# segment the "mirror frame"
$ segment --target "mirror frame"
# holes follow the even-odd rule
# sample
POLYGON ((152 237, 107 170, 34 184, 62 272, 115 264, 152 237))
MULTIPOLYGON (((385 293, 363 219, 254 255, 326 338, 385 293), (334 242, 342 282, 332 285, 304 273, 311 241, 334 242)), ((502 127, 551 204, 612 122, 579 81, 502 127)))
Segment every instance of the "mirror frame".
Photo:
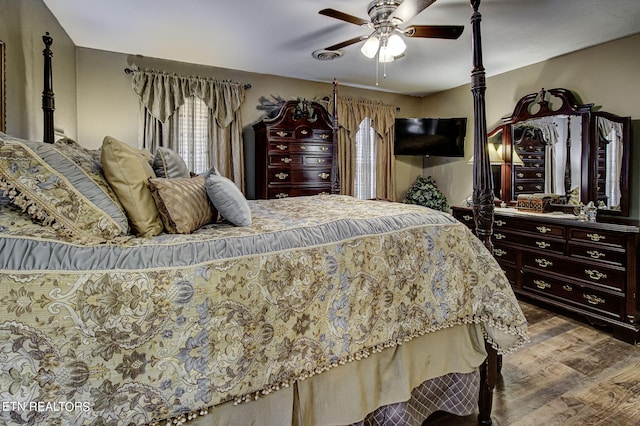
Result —
MULTIPOLYGON (((501 197, 503 202, 511 206, 515 206, 517 201, 513 189, 514 181, 512 159, 512 152, 514 144, 513 131, 516 124, 523 121, 557 115, 568 115, 581 117, 581 141, 582 147, 580 194, 580 200, 585 204, 591 200, 596 200, 597 189, 597 152, 598 146, 596 137, 598 136, 596 117, 600 116, 623 124, 623 161, 621 173, 621 191, 620 210, 603 209, 598 212, 608 215, 629 216, 629 195, 630 117, 621 117, 605 112, 592 112, 593 104, 581 104, 572 92, 563 88, 558 88, 547 90, 543 88, 539 92, 529 94, 519 99, 511 115, 502 119, 502 123, 488 133, 489 138, 495 138, 502 132, 504 162, 501 168, 501 197), (558 100, 560 104, 556 105, 558 100)), ((566 209, 573 210, 573 205, 567 205, 566 209)))
POLYGON ((604 214, 628 217, 629 215, 630 181, 631 117, 623 117, 604 111, 592 112, 589 137, 592 142, 590 148, 589 156, 593 159, 589 165, 588 174, 588 182, 592 183, 589 189, 589 200, 596 200, 598 197, 598 162, 599 158, 598 145, 599 135, 597 122, 597 118, 601 117, 611 121, 622 125, 622 149, 623 151, 621 169, 620 186, 621 195, 620 202, 620 210, 604 209, 598 211, 604 214))

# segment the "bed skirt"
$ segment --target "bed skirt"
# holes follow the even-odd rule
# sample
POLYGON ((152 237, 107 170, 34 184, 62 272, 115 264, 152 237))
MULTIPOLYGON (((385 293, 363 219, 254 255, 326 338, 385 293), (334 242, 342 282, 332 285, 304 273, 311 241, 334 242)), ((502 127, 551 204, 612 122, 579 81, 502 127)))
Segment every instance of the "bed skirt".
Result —
POLYGON ((293 386, 282 389, 249 402, 236 405, 230 402, 210 408, 207 413, 193 413, 176 420, 181 421, 190 420, 190 426, 266 425, 270 426, 335 425, 351 424, 360 426, 381 425, 420 426, 429 415, 437 411, 444 411, 458 415, 469 415, 476 412, 479 392, 479 380, 478 367, 486 356, 481 329, 478 325, 461 325, 427 334, 395 347, 385 349, 366 358, 345 364, 316 376, 296 382, 293 386))

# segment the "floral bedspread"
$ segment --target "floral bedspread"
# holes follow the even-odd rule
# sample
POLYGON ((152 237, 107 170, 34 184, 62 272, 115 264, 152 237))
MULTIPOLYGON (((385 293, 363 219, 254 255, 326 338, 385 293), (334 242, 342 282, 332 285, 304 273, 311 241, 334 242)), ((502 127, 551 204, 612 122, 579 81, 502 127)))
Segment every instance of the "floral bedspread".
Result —
POLYGON ((242 228, 224 224, 211 225, 191 235, 162 235, 149 239, 129 237, 98 245, 76 245, 57 241, 49 228, 33 224, 5 206, 0 211, 0 424, 141 424, 198 410, 231 400, 242 402, 431 331, 466 323, 482 323, 488 341, 504 354, 526 342, 526 322, 503 272, 481 242, 449 215, 418 206, 378 201, 361 201, 345 196, 317 196, 275 200, 250 201, 254 225, 242 228))

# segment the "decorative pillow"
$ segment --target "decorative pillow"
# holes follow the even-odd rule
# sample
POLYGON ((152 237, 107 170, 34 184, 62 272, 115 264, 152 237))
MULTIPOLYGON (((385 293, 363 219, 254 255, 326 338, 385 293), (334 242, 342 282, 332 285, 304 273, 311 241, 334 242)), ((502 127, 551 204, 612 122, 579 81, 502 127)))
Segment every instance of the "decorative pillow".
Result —
POLYGON ((53 146, 63 155, 76 164, 85 174, 90 179, 98 186, 101 191, 99 199, 90 193, 85 195, 106 212, 125 229, 125 234, 129 232, 129 223, 124 208, 120 203, 115 193, 107 181, 104 175, 101 163, 101 152, 99 149, 91 150, 83 147, 73 140, 69 138, 63 138, 56 141, 53 146), (107 198, 106 200, 102 199, 102 192, 107 198))
POLYGON ((250 226, 252 222, 250 209, 246 199, 234 182, 225 177, 212 173, 206 178, 206 191, 209 198, 214 206, 225 219, 237 226, 250 226))
POLYGON ((128 232, 128 224, 121 207, 112 197, 98 176, 87 172, 68 156, 68 152, 59 145, 23 140, 0 133, 0 187, 16 206, 20 207, 34 219, 47 225, 51 225, 66 239, 76 242, 94 242, 107 240, 128 232))
POLYGON ((157 177, 166 178, 190 178, 190 171, 181 157, 174 151, 168 148, 162 147, 158 147, 153 162, 153 168, 157 177))
POLYGON ((149 178, 148 183, 166 231, 172 233, 187 234, 213 221, 214 213, 205 188, 205 180, 202 176, 192 178, 149 178))
POLYGON ((106 136, 103 141, 101 158, 104 175, 124 208, 136 235, 144 237, 149 237, 160 234, 163 230, 163 226, 150 190, 147 184, 148 179, 156 177, 152 168, 139 149, 133 147, 110 136, 106 136))

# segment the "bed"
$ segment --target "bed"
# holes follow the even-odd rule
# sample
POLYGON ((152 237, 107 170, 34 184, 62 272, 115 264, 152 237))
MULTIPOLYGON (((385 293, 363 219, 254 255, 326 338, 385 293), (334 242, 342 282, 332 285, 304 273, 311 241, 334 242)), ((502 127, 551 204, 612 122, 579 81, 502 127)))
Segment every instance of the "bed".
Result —
MULTIPOLYGON (((179 424, 187 420, 199 424, 421 424, 429 414, 441 410, 467 416, 480 408, 479 423, 491 424, 491 393, 496 373, 497 355, 515 350, 527 340, 526 322, 505 276, 491 254, 492 199, 486 151, 483 147, 483 68, 476 61, 472 89, 478 102, 475 148, 478 170, 474 187, 480 239, 449 214, 414 205, 352 198, 336 194, 273 200, 246 200, 221 177, 155 178, 151 197, 163 197, 163 212, 183 233, 162 232, 154 236, 135 236, 129 227, 155 226, 138 217, 134 221, 105 164, 105 152, 125 154, 128 176, 154 167, 154 156, 107 139, 101 151, 88 150, 72 140, 53 141, 53 88, 44 87, 45 142, 31 142, 0 133, 0 400, 0 421, 9 424, 179 424), (202 204, 202 187, 207 200, 221 196, 221 203, 202 204), (185 211, 193 212, 187 221, 177 216, 185 211)), ((479 30, 479 1, 472 1, 474 34, 479 30)), ((45 39, 45 75, 50 69, 49 40, 45 39)))

